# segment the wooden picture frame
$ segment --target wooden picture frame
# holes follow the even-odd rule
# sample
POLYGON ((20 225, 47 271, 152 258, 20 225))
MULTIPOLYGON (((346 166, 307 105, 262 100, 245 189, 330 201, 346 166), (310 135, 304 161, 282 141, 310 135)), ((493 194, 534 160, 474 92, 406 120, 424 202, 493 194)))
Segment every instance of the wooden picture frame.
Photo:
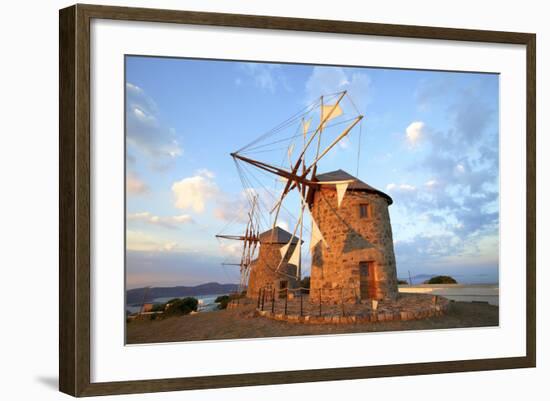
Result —
POLYGON ((59 11, 60 36, 59 105, 60 143, 59 203, 60 233, 59 240, 60 266, 59 387, 62 392, 75 396, 83 396, 197 389, 381 377, 534 367, 536 362, 536 299, 535 252, 536 248, 535 127, 536 116, 535 99, 535 59, 536 39, 535 34, 338 21, 149 9, 86 5, 75 5, 59 11), (526 45, 527 99, 526 139, 527 143, 526 244, 526 357, 517 357, 358 367, 272 372, 179 378, 92 383, 90 379, 91 346, 90 323, 90 229, 91 209, 90 178, 90 21, 95 18, 102 19, 199 25, 383 36, 526 45))

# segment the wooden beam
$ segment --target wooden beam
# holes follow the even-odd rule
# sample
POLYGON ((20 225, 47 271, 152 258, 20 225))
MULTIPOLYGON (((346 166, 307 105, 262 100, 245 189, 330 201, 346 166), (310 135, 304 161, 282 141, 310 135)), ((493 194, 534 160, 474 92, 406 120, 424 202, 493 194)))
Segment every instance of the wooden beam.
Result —
POLYGON ((235 153, 230 154, 236 158, 243 161, 253 165, 259 168, 272 173, 283 177, 288 180, 287 185, 291 185, 289 183, 296 181, 302 184, 309 185, 313 185, 314 183, 302 176, 298 175, 294 172, 290 172, 286 170, 252 159, 246 157, 235 153))
POLYGON ((218 238, 234 240, 247 240, 253 242, 259 241, 258 237, 254 236, 231 235, 230 235, 225 235, 219 234, 214 237, 218 238))
POLYGON ((312 169, 311 168, 315 166, 318 161, 323 157, 341 140, 346 136, 348 135, 348 134, 354 126, 362 120, 363 116, 359 115, 350 126, 349 126, 336 138, 334 140, 314 161, 310 167, 305 170, 308 172, 312 169))

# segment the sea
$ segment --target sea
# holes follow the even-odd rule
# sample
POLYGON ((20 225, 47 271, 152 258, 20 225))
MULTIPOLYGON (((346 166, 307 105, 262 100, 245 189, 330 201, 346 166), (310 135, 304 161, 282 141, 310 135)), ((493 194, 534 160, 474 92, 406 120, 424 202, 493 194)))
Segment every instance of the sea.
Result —
MULTIPOLYGON (((208 312, 217 310, 218 304, 214 302, 216 298, 222 295, 228 295, 226 294, 213 294, 209 295, 190 296, 198 300, 198 312, 208 312)), ((132 304, 126 306, 126 310, 132 313, 138 313, 141 308, 141 304, 132 304)), ((165 303, 175 297, 158 297, 160 298, 155 298, 151 301, 147 302, 150 303, 156 304, 159 303, 165 303)))
MULTIPOLYGON (((498 285, 499 279, 498 271, 494 272, 480 274, 448 273, 447 272, 436 274, 412 274, 410 278, 413 285, 421 284, 425 281, 430 279, 430 278, 440 274, 443 275, 447 275, 452 277, 460 284, 474 285, 477 284, 494 284, 498 285)), ((399 279, 409 282, 409 276, 403 272, 399 272, 398 275, 399 279)))

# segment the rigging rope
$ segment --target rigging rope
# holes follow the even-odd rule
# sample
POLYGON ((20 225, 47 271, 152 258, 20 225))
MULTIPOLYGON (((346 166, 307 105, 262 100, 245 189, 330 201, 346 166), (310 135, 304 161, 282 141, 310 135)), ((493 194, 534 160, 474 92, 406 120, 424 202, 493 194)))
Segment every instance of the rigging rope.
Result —
POLYGON ((359 126, 358 151, 357 152, 357 161, 356 176, 358 179, 359 175, 360 155, 361 146, 362 128, 362 119, 359 126))
POLYGON ((281 123, 277 126, 268 131, 255 140, 236 151, 236 153, 239 153, 245 149, 274 134, 278 132, 282 129, 291 124, 296 120, 306 115, 310 112, 316 108, 319 102, 318 101, 309 105, 302 109, 294 115, 290 117, 286 120, 281 123))
MULTIPOLYGON (((257 146, 247 148, 246 151, 238 151, 237 153, 245 154, 258 153, 254 150, 268 146, 294 139, 298 137, 302 137, 303 133, 300 133, 295 135, 288 137, 283 138, 275 141, 263 144, 255 145, 257 146)), ((337 126, 345 124, 356 119, 357 115, 353 117, 345 120, 341 120, 332 124, 324 125, 323 130, 337 126)), ((315 131, 315 129, 307 130, 307 135, 315 131)), ((298 127, 299 129, 299 124, 298 127)))
MULTIPOLYGON (((272 197, 274 201, 278 201, 278 197, 272 194, 270 190, 253 174, 249 171, 248 172, 248 173, 262 188, 268 194, 272 197)), ((298 218, 283 205, 281 205, 282 208, 288 215, 293 221, 298 221, 298 218)), ((270 174, 260 169, 256 170, 253 170, 270 177, 270 174)), ((263 202, 262 202, 264 206, 268 210, 270 210, 270 206, 263 202)), ((309 233, 310 233, 310 230, 306 227, 303 229, 309 233)), ((252 168, 250 167, 246 166, 248 167, 246 168, 252 168)))

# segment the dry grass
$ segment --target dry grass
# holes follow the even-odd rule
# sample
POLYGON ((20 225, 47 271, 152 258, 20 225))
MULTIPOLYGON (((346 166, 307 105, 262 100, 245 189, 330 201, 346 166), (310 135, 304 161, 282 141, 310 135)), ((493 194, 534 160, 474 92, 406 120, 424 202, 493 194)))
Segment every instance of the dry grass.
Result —
POLYGON ((262 317, 255 317, 252 306, 236 309, 202 313, 178 317, 172 317, 161 320, 138 320, 127 323, 127 344, 134 344, 185 341, 249 338, 351 333, 413 330, 498 326, 499 320, 499 311, 498 307, 486 304, 454 302, 448 315, 421 320, 332 325, 328 324, 305 324, 276 321, 262 317))

